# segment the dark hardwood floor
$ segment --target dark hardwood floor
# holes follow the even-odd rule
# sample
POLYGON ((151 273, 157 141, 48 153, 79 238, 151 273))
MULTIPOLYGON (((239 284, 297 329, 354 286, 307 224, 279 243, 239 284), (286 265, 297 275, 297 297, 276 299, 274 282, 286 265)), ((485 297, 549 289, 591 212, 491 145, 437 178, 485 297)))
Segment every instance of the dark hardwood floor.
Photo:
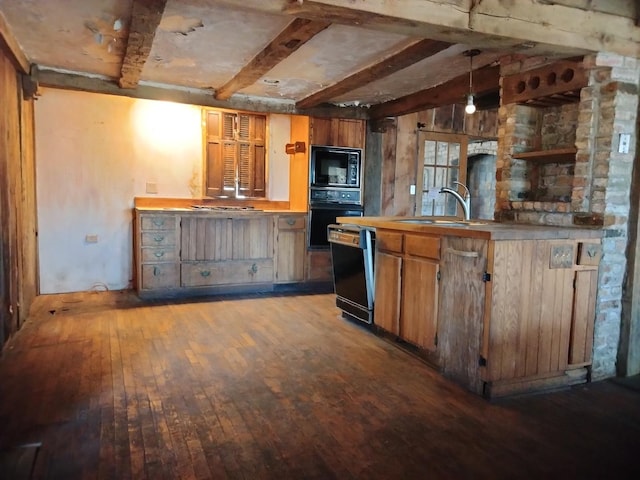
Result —
POLYGON ((32 478, 47 479, 435 479, 640 478, 640 382, 601 381, 558 392, 488 402, 446 380, 421 361, 338 314, 332 295, 300 295, 229 297, 184 303, 144 302, 127 292, 103 292, 38 297, 30 320, 5 348, 0 364, 0 450, 40 441, 32 478))

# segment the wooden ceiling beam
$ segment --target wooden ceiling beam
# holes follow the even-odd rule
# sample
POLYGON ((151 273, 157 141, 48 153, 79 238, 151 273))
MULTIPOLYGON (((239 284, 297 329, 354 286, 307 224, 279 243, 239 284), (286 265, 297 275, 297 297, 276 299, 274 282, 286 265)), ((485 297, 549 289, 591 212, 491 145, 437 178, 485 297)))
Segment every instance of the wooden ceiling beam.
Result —
POLYGON ((342 80, 297 102, 295 107, 302 109, 313 107, 374 81, 392 74, 435 54, 449 47, 450 43, 426 39, 418 41, 396 53, 373 65, 351 75, 342 80))
POLYGON ((143 99, 167 101, 198 106, 241 110, 245 111, 294 115, 306 115, 327 118, 345 118, 366 120, 369 112, 364 108, 351 107, 323 106, 301 111, 297 110, 294 103, 255 97, 246 97, 232 98, 225 101, 214 99, 209 89, 190 89, 141 85, 134 89, 120 89, 112 79, 107 77, 102 78, 85 76, 80 74, 66 73, 41 68, 38 72, 39 85, 43 87, 50 87, 69 90, 81 91, 143 99))
POLYGON ((127 89, 137 88, 142 71, 150 53, 155 35, 163 15, 167 0, 134 0, 132 8, 131 21, 126 51, 121 68, 121 75, 119 81, 120 88, 127 89))
MULTIPOLYGON (((381 104, 370 107, 370 119, 399 116, 427 109, 464 102, 465 97, 469 91, 469 75, 465 74, 454 78, 450 81, 432 88, 424 90, 381 104)), ((473 93, 478 96, 499 90, 500 67, 496 66, 478 69, 473 72, 473 93)))
POLYGON ((239 90, 253 84, 279 63, 294 52, 317 34, 327 28, 331 24, 328 22, 296 18, 275 38, 246 65, 230 80, 224 85, 216 90, 215 98, 219 100, 225 100, 239 90))

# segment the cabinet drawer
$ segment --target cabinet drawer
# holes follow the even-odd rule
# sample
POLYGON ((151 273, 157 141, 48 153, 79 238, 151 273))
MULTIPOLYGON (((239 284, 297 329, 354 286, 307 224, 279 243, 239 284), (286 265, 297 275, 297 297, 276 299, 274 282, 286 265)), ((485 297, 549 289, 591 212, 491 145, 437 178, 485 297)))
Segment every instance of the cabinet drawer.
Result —
POLYGON ((153 262, 168 262, 175 261, 177 258, 175 248, 172 246, 168 248, 156 248, 154 247, 141 249, 141 258, 142 262, 146 263, 153 262))
POLYGON ((150 289, 171 288, 179 286, 179 272, 177 264, 146 264, 142 266, 142 289, 150 289))
POLYGON ((440 259, 440 238, 436 237, 417 235, 405 235, 405 249, 407 254, 417 256, 435 259, 440 259))
POLYGON ((403 252, 403 234, 394 232, 378 231, 376 234, 376 241, 377 249, 387 251, 401 253, 403 252))
POLYGON ((142 232, 141 239, 141 246, 164 246, 175 245, 176 241, 175 229, 170 231, 142 232))
POLYGON ((142 215, 140 219, 141 223, 141 230, 171 230, 175 229, 176 223, 176 217, 169 215, 142 215))
POLYGON ((278 229, 304 229, 306 225, 306 220, 304 216, 279 216, 278 219, 278 229))
POLYGON ((229 262, 209 262, 187 263, 182 263, 182 285, 186 287, 195 286, 209 286, 229 284, 241 284, 273 282, 273 259, 258 259, 256 260, 228 261, 229 262))

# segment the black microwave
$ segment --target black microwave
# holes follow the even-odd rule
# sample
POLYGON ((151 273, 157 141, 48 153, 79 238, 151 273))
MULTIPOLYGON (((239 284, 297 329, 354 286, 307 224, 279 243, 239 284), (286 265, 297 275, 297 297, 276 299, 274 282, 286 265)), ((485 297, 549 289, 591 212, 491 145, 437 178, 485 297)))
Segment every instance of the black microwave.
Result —
POLYGON ((324 146, 311 145, 310 150, 310 185, 316 187, 345 187, 360 188, 361 166, 361 162, 362 150, 355 148, 324 146))

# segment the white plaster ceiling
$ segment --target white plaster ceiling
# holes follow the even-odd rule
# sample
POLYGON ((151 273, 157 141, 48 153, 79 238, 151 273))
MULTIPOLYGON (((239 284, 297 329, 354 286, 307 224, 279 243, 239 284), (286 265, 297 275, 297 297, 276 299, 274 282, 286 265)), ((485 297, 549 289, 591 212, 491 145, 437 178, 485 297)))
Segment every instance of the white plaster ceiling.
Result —
MULTIPOLYGON (((282 13, 231 6, 215 0, 169 0, 154 40, 151 51, 140 78, 140 84, 177 86, 216 90, 228 81, 292 21, 293 17, 282 13)), ((56 69, 88 75, 96 75, 117 81, 125 52, 133 0, 0 0, 0 10, 28 60, 42 69, 56 69)), ((314 37, 252 85, 239 90, 237 94, 281 100, 297 101, 389 56, 418 40, 403 34, 334 23, 314 37)), ((456 43, 451 47, 400 71, 333 98, 331 103, 371 105, 394 99, 447 81, 468 71, 470 60, 462 55, 462 51, 479 46, 456 43)), ((518 51, 518 41, 506 39, 498 42, 491 37, 480 55, 473 60, 475 68, 490 64, 506 54, 518 51)), ((461 36, 458 31, 451 38, 452 43, 461 36)), ((440 41, 447 32, 439 32, 440 41)))

